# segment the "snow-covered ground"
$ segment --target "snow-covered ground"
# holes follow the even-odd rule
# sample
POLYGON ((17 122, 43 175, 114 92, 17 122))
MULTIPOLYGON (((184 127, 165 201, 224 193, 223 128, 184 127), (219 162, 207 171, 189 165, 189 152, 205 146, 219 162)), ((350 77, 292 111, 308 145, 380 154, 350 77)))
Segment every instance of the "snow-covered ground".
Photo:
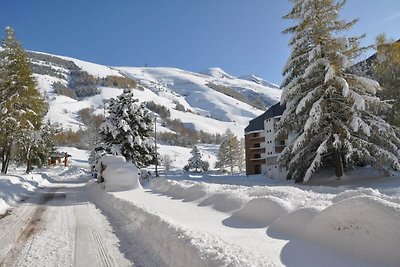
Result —
MULTIPOLYGON (((0 219, 0 229, 8 229, 0 233, 4 241, 0 247, 0 262, 28 266, 39 263, 52 266, 57 258, 59 265, 88 264, 114 264, 125 266, 133 262, 140 266, 400 266, 398 247, 400 240, 400 175, 394 172, 392 177, 381 177, 368 168, 360 169, 349 174, 340 181, 333 180, 329 175, 323 174, 311 184, 299 185, 286 181, 269 179, 259 176, 235 176, 211 174, 194 174, 178 171, 167 172, 160 178, 142 182, 142 186, 132 190, 116 192, 105 192, 103 186, 91 181, 84 187, 90 177, 87 168, 87 155, 85 151, 65 147, 60 149, 72 155, 70 168, 57 167, 43 170, 30 176, 13 174, 0 177, 0 191, 4 218, 0 219), (40 214, 40 224, 21 224, 21 219, 30 222, 40 214), (12 239, 11 233, 24 229, 17 240, 12 239), (45 246, 49 251, 38 249, 45 246)), ((174 152, 169 147, 162 147, 165 152, 174 152)), ((183 160, 183 152, 177 151, 181 154, 176 158, 183 160)))
MULTIPOLYGON (((397 245, 400 241, 400 176, 383 178, 379 177, 372 178, 368 169, 354 175, 360 179, 354 181, 341 181, 342 186, 296 185, 284 181, 270 180, 259 177, 177 174, 173 174, 151 181, 144 189, 107 194, 93 185, 91 193, 96 204, 112 219, 134 221, 129 227, 116 232, 119 237, 137 236, 141 240, 140 245, 151 251, 157 251, 161 260, 169 266, 264 266, 398 266, 400 262, 397 245), (365 185, 360 175, 367 175, 372 188, 365 185), (115 210, 120 210, 119 215, 115 215, 115 210)), ((335 184, 333 180, 327 179, 321 183, 335 184)))

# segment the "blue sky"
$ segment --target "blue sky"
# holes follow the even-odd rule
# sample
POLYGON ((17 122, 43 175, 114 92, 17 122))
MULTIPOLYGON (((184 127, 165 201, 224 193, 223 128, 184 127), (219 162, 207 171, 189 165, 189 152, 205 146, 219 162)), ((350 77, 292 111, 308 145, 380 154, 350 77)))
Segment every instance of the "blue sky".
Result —
MULTIPOLYGON (((85 0, 26 0, 22 1, 10 0, 2 0, 0 11, 0 27, 11 26, 15 29, 18 38, 27 49, 69 56, 106 65, 119 66, 170 66, 198 72, 209 67, 220 67, 233 75, 253 73, 279 85, 282 80, 281 71, 288 57, 290 50, 287 44, 289 36, 282 35, 281 31, 290 24, 280 18, 289 11, 291 6, 290 2, 285 0, 100 0, 93 1, 85 0)), ((384 32, 389 36, 396 39, 400 38, 400 0, 349 0, 342 12, 344 19, 359 18, 360 22, 347 34, 367 34, 364 44, 372 44, 377 34, 384 32)))

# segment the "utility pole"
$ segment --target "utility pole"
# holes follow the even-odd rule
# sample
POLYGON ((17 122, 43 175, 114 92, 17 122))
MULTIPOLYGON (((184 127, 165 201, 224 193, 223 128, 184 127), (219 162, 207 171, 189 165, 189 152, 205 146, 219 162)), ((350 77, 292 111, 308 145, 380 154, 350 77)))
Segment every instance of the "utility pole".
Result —
POLYGON ((154 126, 155 131, 155 136, 154 134, 155 141, 155 169, 156 177, 159 177, 158 170, 158 162, 157 145, 157 134, 156 127, 157 119, 157 115, 155 115, 155 123, 154 121, 155 127, 154 126))

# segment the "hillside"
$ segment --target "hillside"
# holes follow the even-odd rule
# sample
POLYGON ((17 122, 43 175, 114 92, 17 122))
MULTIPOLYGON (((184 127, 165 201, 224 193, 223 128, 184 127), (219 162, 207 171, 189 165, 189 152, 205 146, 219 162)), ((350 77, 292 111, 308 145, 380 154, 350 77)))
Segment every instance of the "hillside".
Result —
MULTIPOLYGON (((249 121, 260 114, 271 105, 279 101, 281 90, 273 85, 269 86, 254 80, 236 78, 217 68, 210 69, 200 73, 196 73, 173 68, 109 67, 72 58, 35 52, 29 52, 29 57, 32 63, 32 68, 40 89, 46 96, 50 104, 50 109, 47 117, 52 121, 61 123, 64 129, 76 130, 84 126, 78 115, 78 111, 85 108, 93 108, 95 114, 103 113, 106 100, 121 93, 124 88, 137 87, 135 94, 140 100, 148 102, 152 101, 157 105, 163 106, 170 111, 170 120, 179 119, 185 127, 213 134, 223 133, 228 127, 239 136, 243 136, 243 130, 249 121)), ((158 119, 160 131, 171 131, 164 124, 162 119, 158 119)))

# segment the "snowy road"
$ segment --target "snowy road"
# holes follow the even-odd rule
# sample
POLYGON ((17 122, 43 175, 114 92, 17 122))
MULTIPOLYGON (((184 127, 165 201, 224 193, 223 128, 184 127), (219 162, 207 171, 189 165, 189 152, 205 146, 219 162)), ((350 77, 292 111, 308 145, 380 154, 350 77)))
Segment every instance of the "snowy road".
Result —
POLYGON ((0 218, 0 266, 128 266, 132 265, 118 249, 118 238, 114 235, 110 226, 106 219, 87 198, 85 189, 82 183, 64 181, 59 183, 51 183, 49 187, 43 189, 33 196, 29 198, 0 218))

